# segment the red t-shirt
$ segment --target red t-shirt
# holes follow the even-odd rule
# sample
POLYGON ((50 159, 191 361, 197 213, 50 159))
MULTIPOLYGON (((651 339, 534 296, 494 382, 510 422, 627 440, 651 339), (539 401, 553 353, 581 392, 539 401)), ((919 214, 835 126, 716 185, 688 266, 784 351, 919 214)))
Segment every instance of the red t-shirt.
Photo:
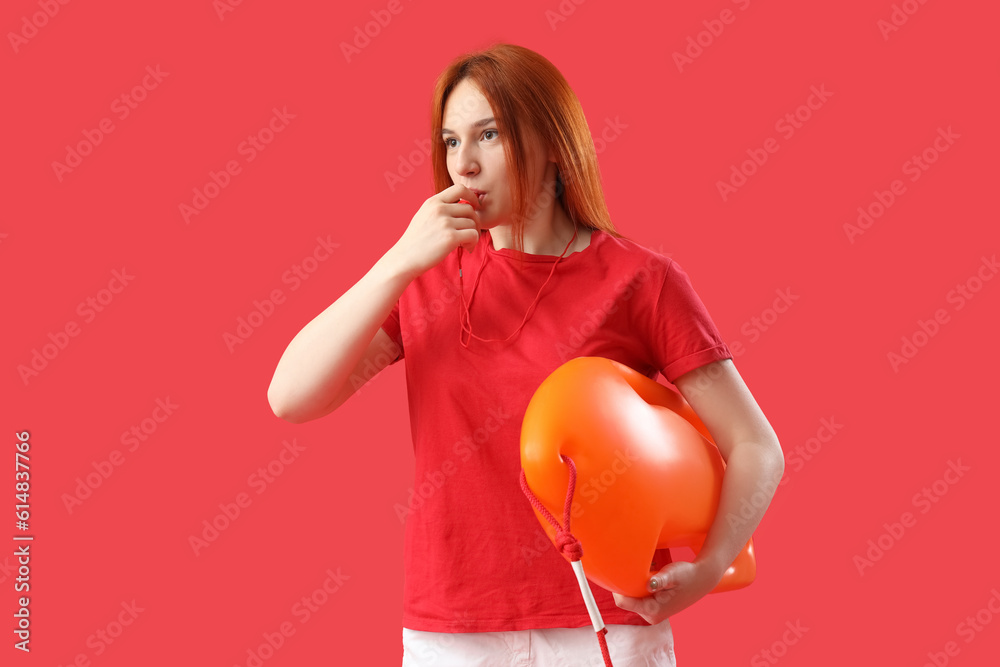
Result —
MULTIPOLYGON (((659 371, 670 382, 691 369, 732 356, 683 269, 672 259, 635 243, 595 229, 587 249, 563 257, 521 332, 507 343, 461 339, 457 251, 410 283, 381 327, 403 350, 393 363, 404 357, 415 468, 413 491, 405 515, 403 627, 436 632, 489 632, 560 627, 575 628, 591 624, 572 566, 549 541, 520 486, 520 426, 528 403, 540 383, 561 364, 579 356, 598 356, 616 360, 654 379, 659 371)), ((495 249, 489 232, 484 230, 474 251, 461 259, 467 305, 484 256, 487 260, 469 312, 472 332, 484 339, 503 339, 516 329, 549 273, 556 255, 529 255, 519 271, 516 249, 495 249)), ((617 607, 609 590, 590 584, 605 624, 649 625, 640 615, 617 607)), ((669 562, 664 550, 656 552, 658 568, 669 562)))

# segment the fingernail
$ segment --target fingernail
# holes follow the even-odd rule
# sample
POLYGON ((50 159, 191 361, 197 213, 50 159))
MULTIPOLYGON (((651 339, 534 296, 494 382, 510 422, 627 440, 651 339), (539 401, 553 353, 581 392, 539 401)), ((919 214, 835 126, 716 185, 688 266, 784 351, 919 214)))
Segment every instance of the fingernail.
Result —
POLYGON ((655 577, 650 579, 648 586, 649 591, 652 592, 656 591, 658 588, 658 581, 655 577))

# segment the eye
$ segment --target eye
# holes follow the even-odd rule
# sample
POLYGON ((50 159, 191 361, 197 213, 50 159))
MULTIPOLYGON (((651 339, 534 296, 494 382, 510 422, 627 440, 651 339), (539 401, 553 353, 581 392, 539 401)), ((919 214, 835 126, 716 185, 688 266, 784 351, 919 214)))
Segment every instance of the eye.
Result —
MULTIPOLYGON (((456 144, 450 143, 457 140, 453 137, 447 137, 443 139, 443 142, 447 148, 454 148, 456 144)), ((494 129, 489 129, 482 132, 484 137, 488 134, 493 134, 494 138, 499 135, 498 130, 494 129)))

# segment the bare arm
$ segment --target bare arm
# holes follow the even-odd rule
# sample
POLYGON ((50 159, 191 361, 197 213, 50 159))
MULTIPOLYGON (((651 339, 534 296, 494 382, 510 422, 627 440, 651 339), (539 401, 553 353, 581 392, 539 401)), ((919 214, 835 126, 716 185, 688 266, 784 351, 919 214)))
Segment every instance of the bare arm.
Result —
POLYGON ((479 200, 474 192, 462 185, 455 184, 426 199, 412 219, 403 235, 356 284, 305 326, 290 342, 279 361, 267 392, 269 405, 276 416, 293 423, 302 423, 316 419, 334 410, 346 400, 358 386, 358 370, 370 359, 379 370, 398 356, 398 348, 380 327, 405 289, 412 281, 460 246, 471 252, 480 237, 478 208, 479 200))
POLYGON ((412 278, 412 272, 405 271, 394 246, 354 285, 298 332, 282 354, 267 391, 268 402, 275 415, 294 424, 310 421, 332 412, 349 397, 358 386, 351 378, 365 359, 380 359, 382 369, 398 355, 398 346, 379 328, 412 278))
POLYGON ((675 384, 710 432, 727 465, 717 514, 698 557, 699 561, 711 562, 721 576, 750 538, 762 519, 784 471, 784 457, 777 437, 734 365, 732 359, 723 359, 700 367, 678 377, 675 384), (747 514, 746 507, 753 509, 747 514))
POLYGON ((714 589, 758 526, 780 480, 784 467, 782 451, 776 435, 734 366, 732 359, 722 359, 702 366, 677 377, 674 383, 710 432, 726 464, 719 505, 715 517, 700 551, 693 562, 677 561, 668 564, 654 576, 658 586, 646 588, 654 595, 639 598, 613 593, 617 606, 635 612, 654 626, 696 602, 714 589), (744 507, 753 507, 753 512, 746 512, 744 507))

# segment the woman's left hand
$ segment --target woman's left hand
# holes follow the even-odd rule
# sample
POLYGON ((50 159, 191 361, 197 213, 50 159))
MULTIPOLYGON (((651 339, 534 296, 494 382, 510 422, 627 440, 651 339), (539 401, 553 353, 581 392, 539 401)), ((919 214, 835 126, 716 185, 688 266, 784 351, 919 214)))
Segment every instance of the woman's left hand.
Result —
POLYGON ((707 562, 693 562, 675 561, 667 565, 655 575, 659 584, 653 596, 640 598, 632 597, 613 592, 614 599, 618 607, 637 613, 651 624, 658 624, 691 605, 715 588, 720 581, 723 573, 707 562))

